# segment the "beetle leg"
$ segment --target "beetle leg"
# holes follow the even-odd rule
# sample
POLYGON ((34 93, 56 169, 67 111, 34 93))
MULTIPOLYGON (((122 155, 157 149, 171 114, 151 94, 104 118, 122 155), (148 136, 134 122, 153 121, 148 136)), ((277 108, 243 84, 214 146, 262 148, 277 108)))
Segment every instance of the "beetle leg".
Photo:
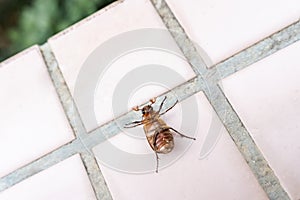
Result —
POLYGON ((162 115, 166 113, 174 107, 178 102, 178 99, 172 106, 162 113, 158 115, 162 115))
POLYGON ((136 121, 129 123, 125 124, 124 128, 132 128, 143 124, 145 122, 141 121, 136 121))
POLYGON ((196 138, 190 137, 183 134, 179 132, 173 128, 171 127, 169 127, 167 128, 172 130, 181 136, 187 138, 191 139, 196 140, 196 138))
POLYGON ((157 162, 156 169, 156 173, 158 173, 159 161, 158 153, 155 151, 156 157, 156 164, 157 162))
POLYGON ((143 119, 145 120, 138 121, 134 121, 130 123, 125 124, 124 128, 131 128, 136 127, 142 125, 143 125, 153 122, 151 120, 143 119), (130 126, 131 125, 133 126, 130 126))
POLYGON ((165 100, 166 100, 167 97, 165 96, 163 100, 160 105, 158 112, 158 114, 161 110, 165 100))
POLYGON ((156 157, 156 173, 158 173, 159 161, 158 152, 157 154, 156 140, 159 133, 160 132, 155 132, 154 135, 153 144, 154 150, 156 157))

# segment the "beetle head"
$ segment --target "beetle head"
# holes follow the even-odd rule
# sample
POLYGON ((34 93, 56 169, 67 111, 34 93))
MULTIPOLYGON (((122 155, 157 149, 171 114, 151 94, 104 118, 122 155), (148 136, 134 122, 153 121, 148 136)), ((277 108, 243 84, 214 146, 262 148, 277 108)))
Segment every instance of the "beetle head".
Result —
POLYGON ((147 115, 153 111, 153 109, 151 105, 147 105, 142 108, 142 113, 143 115, 147 115))

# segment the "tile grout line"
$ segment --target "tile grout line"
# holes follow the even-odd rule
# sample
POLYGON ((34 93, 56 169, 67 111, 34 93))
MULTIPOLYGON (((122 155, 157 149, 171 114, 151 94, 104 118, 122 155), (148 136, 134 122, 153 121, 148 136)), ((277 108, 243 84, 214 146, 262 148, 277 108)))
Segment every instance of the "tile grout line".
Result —
POLYGON ((0 179, 0 192, 1 192, 28 178, 64 160, 76 154, 77 153, 77 149, 81 148, 81 145, 80 145, 78 140, 74 140, 70 142, 47 154, 42 156, 26 165, 20 168, 1 178, 0 179))
MULTIPOLYGON (((218 79, 215 67, 211 69, 204 68, 202 59, 198 60, 200 56, 197 52, 192 42, 183 42, 176 37, 174 39, 185 56, 192 65, 193 69, 198 67, 198 69, 194 70, 199 76, 204 75, 204 81, 208 81, 210 86, 208 90, 206 88, 204 91, 209 101, 229 133, 241 153, 258 180, 261 186, 268 195, 270 199, 290 199, 286 192, 281 185, 280 182, 257 147, 249 133, 244 126, 236 113, 232 108, 226 97, 218 86, 219 77, 218 79), (221 101, 225 102, 226 113, 230 114, 230 118, 232 116, 236 123, 233 124, 234 128, 229 127, 230 123, 228 124, 226 116, 224 117, 222 108, 220 108, 221 101), (245 141, 247 145, 247 149, 244 149, 245 141), (194 57, 195 53, 199 55, 194 57), (263 167, 263 173, 262 169, 259 167, 263 167), (218 98, 211 98, 216 97, 218 98)), ((174 15, 164 0, 151 0, 158 13, 169 30, 183 30, 178 20, 176 20, 174 15)), ((272 45, 272 49, 277 49, 272 52, 259 57, 257 58, 261 59, 266 56, 271 54, 293 42, 288 39, 292 36, 288 35, 282 44, 275 40, 281 37, 279 36, 284 36, 284 31, 280 31, 278 38, 276 34, 271 36, 273 41, 272 45), (286 44, 285 41, 289 41, 286 44)), ((188 36, 186 35, 184 40, 189 40, 188 36)), ((253 63, 258 60, 252 59, 253 63)), ((291 24, 287 29, 293 26, 291 24)))
POLYGON ((161 17, 162 21, 165 25, 181 50, 189 63, 191 67, 196 74, 204 74, 206 70, 206 65, 204 61, 200 55, 198 53, 193 43, 186 34, 183 28, 180 24, 179 22, 169 8, 164 0, 150 0, 155 8, 160 17, 161 17))
POLYGON ((49 73, 63 108, 68 119, 69 123, 73 130, 75 134, 76 138, 80 143, 83 149, 80 154, 82 160, 91 183, 96 196, 98 200, 103 199, 111 200, 112 198, 106 183, 102 174, 98 166, 93 154, 83 141, 84 139, 88 135, 85 128, 76 105, 70 91, 60 70, 56 59, 49 44, 46 43, 40 47, 43 56, 48 69, 49 73))
POLYGON ((270 199, 286 200, 290 199, 287 193, 282 186, 278 178, 273 171, 257 146, 254 141, 250 134, 247 130, 237 114, 224 94, 220 87, 216 86, 211 86, 209 90, 204 93, 208 94, 212 94, 208 98, 220 119, 229 133, 230 136, 236 145, 261 186, 267 194, 270 199))
POLYGON ((112 198, 111 194, 107 185, 104 177, 99 167, 95 157, 89 152, 84 152, 80 155, 81 157, 87 172, 94 191, 96 196, 98 200, 112 200, 112 198))
POLYGON ((53 84, 66 116, 72 129, 75 134, 75 137, 84 137, 86 134, 85 128, 82 122, 78 111, 74 101, 68 87, 60 70, 57 62, 48 43, 46 43, 41 46, 40 47, 41 53, 43 57, 53 84))
POLYGON ((225 78, 233 74, 266 57, 273 54, 282 49, 300 40, 300 22, 299 20, 271 35, 265 38, 253 45, 245 49, 231 57, 217 64, 211 69, 216 68, 220 76, 220 80, 225 78))

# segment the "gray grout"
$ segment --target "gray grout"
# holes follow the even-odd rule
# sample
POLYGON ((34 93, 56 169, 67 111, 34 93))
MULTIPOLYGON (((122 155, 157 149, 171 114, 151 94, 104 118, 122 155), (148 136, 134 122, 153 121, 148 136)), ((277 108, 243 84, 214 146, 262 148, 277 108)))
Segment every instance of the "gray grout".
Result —
POLYGON ((187 60, 190 64, 190 65, 196 74, 202 74, 204 73, 206 69, 206 65, 204 61, 197 51, 196 48, 193 43, 188 37, 178 21, 165 2, 166 1, 160 0, 151 0, 158 13, 162 19, 163 22, 168 29, 175 40, 177 44, 187 59, 187 60))
POLYGON ((283 188, 280 183, 280 182, 272 170, 255 143, 247 130, 221 90, 218 86, 211 86, 209 91, 204 92, 212 95, 208 98, 216 112, 219 117, 235 143, 242 154, 247 163, 258 180, 258 181, 267 194, 270 199, 276 199, 281 200, 290 199, 287 193, 283 188))
POLYGON ((85 136, 86 132, 85 128, 82 122, 78 111, 72 96, 61 72, 58 66, 56 59, 53 54, 49 44, 46 43, 40 47, 43 58, 44 56, 45 63, 48 69, 49 74, 56 89, 59 98, 67 117, 70 124, 76 136, 80 138, 85 136))
POLYGON ((2 177, 0 180, 0 192, 24 180, 29 177, 42 171, 64 160, 77 153, 76 149, 78 149, 79 145, 80 145, 78 140, 75 140, 70 143, 69 143, 50 153, 16 170, 6 176, 2 177))
POLYGON ((41 50, 43 55, 51 77, 60 99, 67 117, 71 126, 74 131, 78 141, 79 141, 82 148, 81 153, 81 157, 85 166, 90 180, 98 200, 107 199, 107 200, 112 199, 111 195, 102 174, 90 149, 88 149, 83 141, 86 136, 87 138, 87 132, 85 128, 81 119, 75 103, 62 74, 58 66, 58 64, 49 45, 47 43, 41 46, 41 50))
POLYGON ((223 79, 248 66, 288 46, 299 40, 300 40, 300 21, 298 21, 279 31, 253 45, 242 51, 229 58, 224 61, 219 63, 215 66, 220 74, 219 79, 223 79))
POLYGON ((112 199, 111 193, 109 192, 108 187, 103 176, 95 158, 94 155, 89 152, 91 151, 87 151, 80 154, 83 161, 85 167, 89 177, 95 193, 98 200, 105 200, 112 199))

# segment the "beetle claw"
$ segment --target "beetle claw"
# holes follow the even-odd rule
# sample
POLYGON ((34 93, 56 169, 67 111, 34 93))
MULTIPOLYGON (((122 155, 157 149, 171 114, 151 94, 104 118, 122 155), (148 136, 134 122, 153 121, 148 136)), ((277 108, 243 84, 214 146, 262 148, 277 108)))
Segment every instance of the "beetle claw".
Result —
POLYGON ((156 97, 155 97, 151 99, 150 100, 151 104, 154 104, 156 101, 156 97))
POLYGON ((137 107, 139 106, 136 106, 132 108, 132 110, 137 111, 141 110, 137 107))

